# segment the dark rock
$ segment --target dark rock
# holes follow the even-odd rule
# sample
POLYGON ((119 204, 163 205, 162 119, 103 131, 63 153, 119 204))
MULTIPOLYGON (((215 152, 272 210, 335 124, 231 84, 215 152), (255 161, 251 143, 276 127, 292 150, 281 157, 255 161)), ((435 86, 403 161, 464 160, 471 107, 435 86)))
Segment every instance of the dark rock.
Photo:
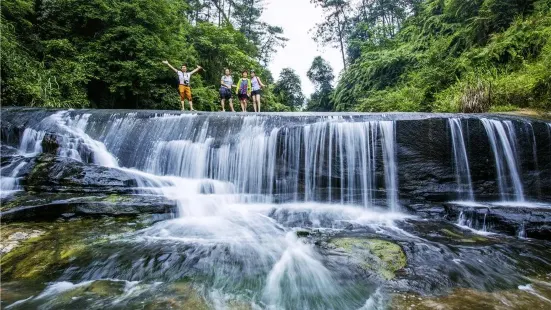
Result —
POLYGON ((545 207, 525 207, 516 205, 510 206, 494 206, 490 205, 486 206, 462 206, 457 204, 449 203, 445 204, 446 214, 450 221, 457 222, 461 213, 463 213, 464 218, 470 221, 472 228, 480 230, 484 228, 490 232, 502 233, 513 236, 525 236, 529 238, 534 238, 547 240, 551 240, 550 228, 551 224, 551 208, 545 207))
POLYGON ((58 148, 59 150, 60 145, 55 134, 46 134, 41 143, 43 153, 55 155, 58 153, 58 148))
POLYGON ((99 216, 103 215, 114 216, 119 216, 138 215, 143 213, 158 214, 175 213, 176 203, 160 196, 146 195, 119 195, 115 194, 107 195, 91 195, 81 196, 69 193, 53 194, 32 194, 24 193, 16 197, 5 206, 3 206, 0 216, 4 222, 38 219, 44 220, 49 219, 54 219, 59 217, 70 218, 77 216, 99 216))
POLYGON ((131 176, 121 170, 83 163, 69 158, 59 157, 44 154, 36 159, 33 169, 23 181, 26 190, 36 192, 68 192, 111 193, 132 193, 132 188, 137 186, 136 180, 131 176))

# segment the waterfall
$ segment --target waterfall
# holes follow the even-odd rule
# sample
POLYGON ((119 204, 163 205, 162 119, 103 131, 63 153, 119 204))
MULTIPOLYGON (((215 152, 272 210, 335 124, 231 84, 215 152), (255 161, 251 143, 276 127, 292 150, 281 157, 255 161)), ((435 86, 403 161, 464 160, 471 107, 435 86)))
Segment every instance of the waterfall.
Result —
POLYGON ((304 126, 303 131, 292 128, 284 128, 283 152, 285 167, 285 187, 276 186, 278 194, 294 193, 293 197, 295 201, 300 199, 297 194, 304 185, 304 201, 337 201, 343 204, 357 204, 366 207, 373 207, 377 186, 377 170, 380 164, 385 176, 384 186, 386 190, 387 205, 392 212, 398 210, 398 188, 394 128, 394 123, 390 121, 346 122, 338 119, 334 119, 304 126))
POLYGON ((520 202, 524 201, 524 195, 522 183, 520 178, 517 158, 516 143, 516 137, 512 123, 508 121, 503 122, 501 121, 482 118, 481 121, 484 126, 487 133, 494 157, 495 161, 497 180, 502 201, 509 200, 509 196, 512 195, 516 201, 520 202))
POLYGON ((481 224, 477 215, 470 212, 460 211, 460 213, 456 225, 460 226, 460 227, 472 230, 474 232, 481 234, 490 234, 488 225, 487 224, 487 214, 489 214, 485 212, 481 224))
MULTIPOLYGON (((41 152, 43 139, 55 139, 59 146, 56 155, 89 164, 85 167, 94 173, 108 170, 93 165, 108 167, 128 173, 136 179, 135 193, 163 196, 176 204, 177 214, 151 222, 97 245, 98 250, 67 267, 58 281, 86 281, 104 279, 145 284, 153 280, 160 285, 185 282, 211 303, 223 308, 235 299, 268 309, 367 309, 386 298, 386 283, 401 284, 402 274, 394 282, 367 265, 387 240, 404 251, 426 248, 425 237, 429 237, 431 246, 419 260, 445 248, 435 246, 430 219, 413 220, 398 226, 394 223, 412 217, 402 213, 400 201, 408 202, 411 208, 430 206, 427 217, 444 212, 454 215, 457 209, 443 201, 456 191, 462 200, 474 201, 473 180, 481 185, 480 175, 486 175, 487 154, 467 153, 467 137, 460 118, 447 119, 441 116, 409 115, 405 116, 326 114, 257 115, 225 114, 158 114, 154 112, 48 111, 41 120, 26 119, 22 126, 5 127, 2 138, 14 132, 18 134, 17 155, 1 168, 2 189, 18 190, 17 177, 29 162, 41 152), (454 157, 455 180, 449 177, 451 150, 454 157), (432 143, 447 140, 446 125, 450 128, 452 148, 446 143, 432 143), (334 243, 341 238, 358 239, 361 243, 334 243), (482 167, 484 172, 471 175, 471 167, 482 167)), ((512 196, 524 200, 519 170, 521 152, 515 130, 516 122, 482 119, 496 166, 496 182, 484 182, 480 193, 491 192, 497 182, 503 201, 512 196)), ((478 205, 465 203, 456 224, 469 227, 480 235, 501 229, 489 209, 498 203, 489 204, 484 214, 478 205)), ((444 252, 446 257, 431 270, 431 275, 447 272, 445 279, 456 278, 458 268, 447 269, 451 252, 444 252)), ((462 246, 461 259, 465 263, 476 248, 462 246)), ((536 134, 540 127, 533 126, 531 147, 536 160, 536 134)), ((473 260, 473 266, 487 267, 488 263, 473 260)), ((521 238, 527 233, 522 225, 517 232, 521 238)), ((75 199, 86 194, 75 189, 75 199)), ((465 237, 457 242, 480 241, 465 237)), ((547 165, 546 158, 540 155, 541 166, 547 165)), ((476 135, 485 133, 478 125, 476 135)), ((183 290, 173 294, 187 295, 183 290)), ((407 259, 407 265, 417 259, 407 259)))
MULTIPOLYGON (((188 115, 158 115, 153 118, 140 118, 135 114, 126 114, 122 117, 112 117, 107 125, 88 118, 84 121, 72 121, 80 127, 71 131, 84 136, 87 145, 94 145, 88 138, 97 140, 96 149, 102 154, 104 145, 113 159, 111 166, 116 166, 118 160, 123 167, 131 167, 153 175, 200 179, 211 179, 232 183, 238 193, 254 195, 264 195, 263 201, 275 199, 281 202, 301 201, 336 202, 363 206, 367 208, 378 204, 375 200, 385 198, 389 210, 398 211, 398 184, 394 121, 353 121, 341 117, 303 118, 300 123, 287 124, 283 122, 274 123, 268 116, 253 116, 220 118, 188 115), (85 131, 80 131, 85 123, 85 131)), ((61 119, 63 124, 68 124, 67 120, 61 119)))
MULTIPOLYGON (((533 162, 535 171, 540 171, 538 160, 536 135, 533 126, 530 122, 526 122, 528 129, 529 127, 529 132, 531 137, 532 153, 533 162)), ((539 173, 538 174, 535 181, 536 187, 536 191, 538 195, 538 198, 541 198, 542 193, 541 190, 541 181, 539 173)))
POLYGON ((470 171, 469 162, 465 145, 464 137, 460 119, 456 118, 451 118, 447 120, 450 127, 452 139, 452 145, 454 157, 455 171, 457 186, 457 191, 460 199, 465 200, 474 201, 474 196, 470 171))
POLYGON ((400 209, 398 199, 398 188, 397 165, 395 145, 396 145, 395 138, 394 122, 384 121, 380 123, 383 135, 383 142, 384 146, 383 149, 385 165, 385 174, 387 198, 387 204, 389 204, 392 211, 396 211, 400 209))

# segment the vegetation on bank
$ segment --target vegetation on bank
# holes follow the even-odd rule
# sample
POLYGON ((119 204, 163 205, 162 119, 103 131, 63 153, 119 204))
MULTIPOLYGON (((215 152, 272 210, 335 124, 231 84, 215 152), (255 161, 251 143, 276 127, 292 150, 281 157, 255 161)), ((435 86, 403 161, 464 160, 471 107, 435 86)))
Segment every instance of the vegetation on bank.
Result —
POLYGON ((158 0, 112 0, 4 0, 1 7, 1 93, 3 106, 16 105, 73 108, 120 108, 179 109, 176 75, 160 63, 165 59, 176 65, 186 63, 190 68, 200 65, 206 69, 192 78, 194 105, 198 110, 219 111, 218 92, 220 77, 225 66, 231 68, 236 80, 241 69, 254 69, 269 87, 263 93, 263 111, 291 111, 303 109, 314 111, 420 111, 461 112, 510 111, 522 108, 551 111, 551 0, 309 0, 324 11, 324 20, 313 29, 314 39, 323 45, 330 45, 340 50, 345 68, 334 86, 336 74, 321 56, 314 59, 307 76, 317 88, 307 99, 303 95, 298 74, 290 68, 284 69, 277 82, 266 67, 276 50, 286 42, 282 28, 260 21, 264 3, 256 0, 158 0))
MULTIPOLYGON (((551 110, 551 0, 435 0, 413 1, 362 1, 369 7, 357 9, 348 19, 356 22, 346 27, 347 59, 349 65, 344 72, 333 95, 334 109, 340 111, 417 111, 466 112, 505 111, 526 108, 551 110)), ((336 1, 345 4, 350 1, 336 1)))

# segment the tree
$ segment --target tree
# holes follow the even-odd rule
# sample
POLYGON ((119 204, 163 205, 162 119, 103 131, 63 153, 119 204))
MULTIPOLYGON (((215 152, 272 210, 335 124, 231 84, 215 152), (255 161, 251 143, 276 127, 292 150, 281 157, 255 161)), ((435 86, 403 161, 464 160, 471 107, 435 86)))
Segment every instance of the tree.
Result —
POLYGON ((316 25, 316 30, 313 39, 321 45, 331 45, 340 49, 344 68, 346 68, 347 64, 345 52, 346 48, 346 40, 350 28, 349 19, 346 12, 350 11, 350 6, 348 1, 344 0, 311 0, 311 2, 320 7, 321 7, 325 15, 325 20, 321 23, 316 25))
POLYGON ((307 110, 312 111, 333 111, 333 103, 332 99, 333 87, 332 85, 334 78, 333 70, 328 62, 318 55, 313 61, 311 66, 307 73, 307 76, 311 82, 315 85, 316 89, 308 102, 307 110))
POLYGON ((284 68, 281 72, 278 81, 277 81, 274 89, 274 93, 279 100, 282 104, 287 106, 294 110, 297 110, 303 107, 305 98, 302 92, 301 80, 297 73, 293 69, 289 68, 284 68))
POLYGON ((259 50, 259 61, 265 66, 267 66, 272 57, 272 55, 276 52, 278 47, 285 47, 285 43, 289 40, 283 36, 283 28, 276 26, 272 26, 266 23, 261 23, 261 31, 259 50))

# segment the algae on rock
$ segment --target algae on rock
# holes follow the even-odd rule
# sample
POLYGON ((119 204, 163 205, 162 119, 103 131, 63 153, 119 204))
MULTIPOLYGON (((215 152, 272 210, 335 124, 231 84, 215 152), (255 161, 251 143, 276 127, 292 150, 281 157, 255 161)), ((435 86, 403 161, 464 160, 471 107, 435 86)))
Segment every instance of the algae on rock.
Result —
POLYGON ((375 272, 384 278, 390 280, 394 278, 397 271, 405 267, 407 263, 406 256, 402 249, 399 245, 389 241, 378 239, 346 238, 335 238, 329 242, 351 257, 359 261, 362 268, 366 270, 375 272))

